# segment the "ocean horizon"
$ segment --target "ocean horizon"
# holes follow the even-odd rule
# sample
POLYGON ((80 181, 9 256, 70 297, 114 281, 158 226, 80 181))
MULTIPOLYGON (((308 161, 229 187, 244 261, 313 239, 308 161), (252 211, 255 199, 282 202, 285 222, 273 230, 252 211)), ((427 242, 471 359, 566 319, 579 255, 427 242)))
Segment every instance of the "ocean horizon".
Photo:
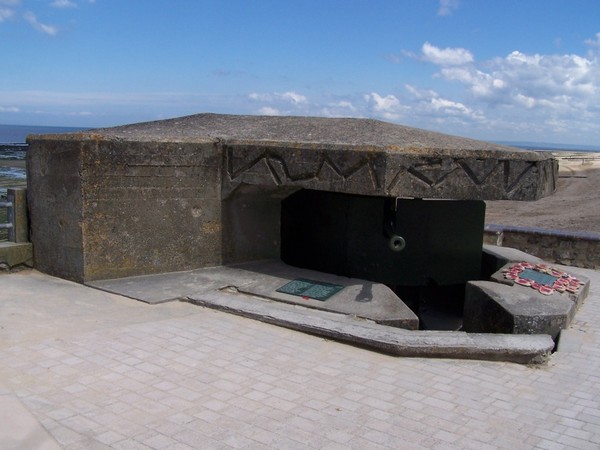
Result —
POLYGON ((0 124, 0 145, 22 145, 26 143, 26 137, 31 134, 55 134, 73 132, 90 129, 91 128, 75 127, 53 126, 41 126, 19 125, 6 125, 0 124))

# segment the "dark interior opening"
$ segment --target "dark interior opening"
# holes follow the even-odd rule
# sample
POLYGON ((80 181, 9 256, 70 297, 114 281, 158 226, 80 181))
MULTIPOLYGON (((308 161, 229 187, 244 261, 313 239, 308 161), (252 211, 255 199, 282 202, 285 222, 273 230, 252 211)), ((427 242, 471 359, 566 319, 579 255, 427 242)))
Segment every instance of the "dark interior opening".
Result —
POLYGON ((461 329, 465 285, 466 281, 479 279, 482 269, 482 251, 485 205, 483 201, 467 201, 398 199, 307 190, 301 190, 284 199, 281 204, 281 260, 289 265, 382 283, 391 288, 419 317, 422 329, 461 329))

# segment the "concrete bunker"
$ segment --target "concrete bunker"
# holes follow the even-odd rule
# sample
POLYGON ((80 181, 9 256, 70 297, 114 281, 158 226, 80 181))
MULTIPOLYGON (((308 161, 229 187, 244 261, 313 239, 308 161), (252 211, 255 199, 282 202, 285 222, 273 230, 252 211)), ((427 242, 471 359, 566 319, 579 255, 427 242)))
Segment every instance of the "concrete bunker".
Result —
MULTIPOLYGON (((422 317, 429 306, 448 306, 447 297, 462 299, 455 302, 460 314, 465 283, 481 276, 484 206, 485 199, 534 200, 554 192, 557 172, 557 161, 537 153, 366 119, 200 115, 65 135, 30 136, 28 158, 28 182, 35 261, 41 271, 85 283, 274 259, 300 268, 379 283, 388 287, 422 317)), ((369 299, 366 290, 353 300, 369 299)))

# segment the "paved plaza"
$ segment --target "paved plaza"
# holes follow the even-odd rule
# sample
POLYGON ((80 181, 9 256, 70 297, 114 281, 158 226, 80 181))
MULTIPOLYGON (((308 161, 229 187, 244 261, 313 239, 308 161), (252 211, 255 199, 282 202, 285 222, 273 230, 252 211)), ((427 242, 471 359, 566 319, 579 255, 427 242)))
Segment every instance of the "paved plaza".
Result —
POLYGON ((592 282, 591 293, 547 365, 529 367, 512 363, 393 357, 181 302, 150 305, 30 271, 0 275, 0 448, 37 449, 219 449, 240 448, 263 449, 330 449, 423 448, 456 449, 600 448, 600 273, 580 269, 592 282))

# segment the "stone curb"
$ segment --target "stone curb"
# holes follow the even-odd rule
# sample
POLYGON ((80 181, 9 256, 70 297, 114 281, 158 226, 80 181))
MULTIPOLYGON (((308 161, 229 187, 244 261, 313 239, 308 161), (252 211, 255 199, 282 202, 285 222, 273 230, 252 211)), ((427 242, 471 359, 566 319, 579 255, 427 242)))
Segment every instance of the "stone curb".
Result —
POLYGON ((323 311, 309 310, 300 306, 292 306, 260 298, 214 291, 198 297, 187 297, 185 301, 209 308, 227 312, 268 323, 360 346, 396 356, 413 357, 430 357, 511 362, 525 364, 541 364, 547 361, 554 347, 554 343, 549 335, 518 335, 431 331, 410 331, 382 325, 349 316, 323 311))

